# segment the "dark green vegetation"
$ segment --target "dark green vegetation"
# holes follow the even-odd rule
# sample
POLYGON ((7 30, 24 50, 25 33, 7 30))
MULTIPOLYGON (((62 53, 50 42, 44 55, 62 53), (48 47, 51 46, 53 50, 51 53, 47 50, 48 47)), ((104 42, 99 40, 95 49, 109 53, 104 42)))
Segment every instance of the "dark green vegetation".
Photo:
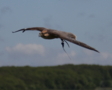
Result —
POLYGON ((110 88, 112 87, 112 66, 108 66, 90 65, 72 65, 68 64, 70 65, 55 66, 45 67, 31 67, 27 66, 23 67, 0 67, 0 90, 50 90, 48 89, 57 90, 90 90, 94 90, 99 87, 99 90, 101 90, 100 87, 105 88, 107 87, 110 88))

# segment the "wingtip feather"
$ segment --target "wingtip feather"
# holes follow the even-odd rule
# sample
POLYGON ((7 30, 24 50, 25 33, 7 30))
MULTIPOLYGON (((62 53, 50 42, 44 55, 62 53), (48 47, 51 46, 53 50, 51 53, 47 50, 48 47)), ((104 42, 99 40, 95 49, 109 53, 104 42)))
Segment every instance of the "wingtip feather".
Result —
POLYGON ((95 49, 94 51, 99 52, 97 53, 101 53, 99 51, 95 49))

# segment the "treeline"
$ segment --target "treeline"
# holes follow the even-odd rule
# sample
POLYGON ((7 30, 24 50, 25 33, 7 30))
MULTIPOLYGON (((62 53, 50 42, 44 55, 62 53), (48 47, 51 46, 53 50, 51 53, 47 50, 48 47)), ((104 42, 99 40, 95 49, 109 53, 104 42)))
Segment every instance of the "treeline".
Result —
POLYGON ((48 89, 57 90, 88 90, 93 90, 98 87, 112 87, 112 66, 108 66, 90 65, 73 65, 70 64, 66 65, 57 66, 41 67, 31 67, 27 66, 21 67, 13 67, 15 66, 9 67, 0 67, 0 90, 50 90, 48 89))

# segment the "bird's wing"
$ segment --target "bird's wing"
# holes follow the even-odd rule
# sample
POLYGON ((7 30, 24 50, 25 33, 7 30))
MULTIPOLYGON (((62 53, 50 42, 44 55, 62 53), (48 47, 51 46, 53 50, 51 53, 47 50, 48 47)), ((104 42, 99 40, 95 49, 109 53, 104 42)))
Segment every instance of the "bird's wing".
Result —
POLYGON ((48 28, 40 27, 32 27, 30 28, 25 28, 12 32, 13 33, 19 32, 20 31, 24 32, 28 30, 33 30, 31 31, 35 30, 40 31, 47 29, 48 28))
POLYGON ((60 38, 68 41, 80 46, 94 51, 99 52, 99 51, 92 47, 82 42, 78 41, 74 38, 73 38, 69 36, 74 36, 74 34, 61 31, 53 30, 49 30, 48 33, 56 35, 60 38))
POLYGON ((82 42, 68 38, 64 38, 67 40, 71 42, 80 46, 94 51, 99 52, 99 51, 92 47, 82 42))

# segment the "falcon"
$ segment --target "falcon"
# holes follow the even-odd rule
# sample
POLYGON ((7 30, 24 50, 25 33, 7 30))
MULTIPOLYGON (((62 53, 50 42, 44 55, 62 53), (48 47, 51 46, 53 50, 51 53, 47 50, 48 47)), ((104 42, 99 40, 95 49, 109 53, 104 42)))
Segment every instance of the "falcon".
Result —
MULTIPOLYGON (((69 48, 69 45, 67 41, 68 41, 75 44, 90 50, 92 50, 99 53, 99 51, 92 47, 84 43, 77 40, 76 41, 76 36, 74 34, 67 32, 57 30, 45 28, 43 27, 32 27, 30 28, 25 28, 12 32, 13 33, 19 32, 20 31, 24 32, 29 30, 36 31, 34 30, 39 31, 40 31, 39 36, 45 39, 51 39, 60 38, 62 47, 64 50, 64 41, 68 46, 69 48)), ((65 49, 64 51, 66 52, 65 49)))

